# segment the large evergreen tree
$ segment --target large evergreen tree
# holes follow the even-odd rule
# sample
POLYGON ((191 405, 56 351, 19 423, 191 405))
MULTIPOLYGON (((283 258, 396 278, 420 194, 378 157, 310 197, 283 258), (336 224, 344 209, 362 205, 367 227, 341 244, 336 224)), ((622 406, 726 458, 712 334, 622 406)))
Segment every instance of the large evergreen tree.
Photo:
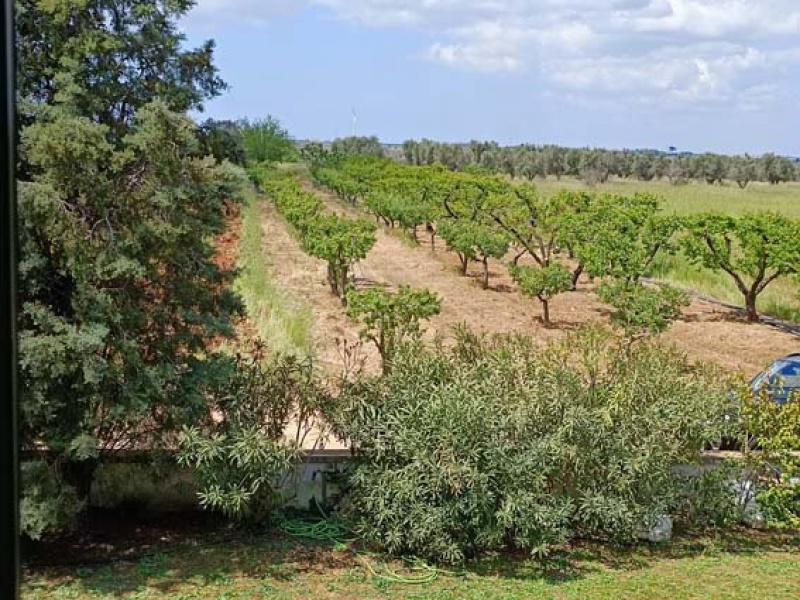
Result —
POLYGON ((229 287, 234 273, 222 270, 214 263, 212 238, 225 229, 225 203, 236 199, 242 179, 239 169, 204 157, 196 126, 184 113, 225 89, 212 63, 213 45, 210 41, 197 50, 185 50, 175 22, 194 4, 190 0, 25 0, 18 3, 20 136, 21 144, 20 219, 21 248, 19 314, 23 444, 26 450, 46 450, 48 459, 25 464, 23 526, 35 536, 75 512, 62 501, 85 497, 94 467, 105 453, 133 447, 159 448, 170 442, 172 433, 206 413, 205 391, 225 368, 225 361, 209 349, 212 340, 233 335, 232 321, 243 307, 229 287))

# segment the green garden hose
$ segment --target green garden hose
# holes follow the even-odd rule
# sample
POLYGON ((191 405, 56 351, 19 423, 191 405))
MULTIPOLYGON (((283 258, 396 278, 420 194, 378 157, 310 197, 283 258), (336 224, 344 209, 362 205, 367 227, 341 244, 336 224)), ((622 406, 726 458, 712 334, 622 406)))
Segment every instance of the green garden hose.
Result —
POLYGON ((436 580, 440 573, 439 569, 431 566, 417 558, 406 559, 412 565, 408 568, 412 571, 422 572, 417 576, 401 575, 377 560, 374 563, 367 558, 380 558, 371 553, 359 552, 353 548, 352 544, 356 539, 346 537, 350 530, 337 518, 327 516, 317 502, 317 507, 322 517, 318 519, 300 518, 289 518, 280 513, 275 516, 275 523, 278 529, 287 535, 298 538, 330 543, 347 548, 359 561, 373 578, 388 582, 408 585, 429 584, 436 580))

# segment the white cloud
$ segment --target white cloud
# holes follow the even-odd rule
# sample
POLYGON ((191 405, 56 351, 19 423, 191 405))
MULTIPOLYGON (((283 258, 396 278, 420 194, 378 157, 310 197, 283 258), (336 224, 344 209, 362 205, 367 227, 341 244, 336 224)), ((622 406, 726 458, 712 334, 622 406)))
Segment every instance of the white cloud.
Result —
POLYGON ((212 28, 222 23, 236 21, 241 22, 243 21, 256 24, 264 24, 279 16, 287 15, 305 8, 308 3, 292 0, 197 0, 196 5, 184 20, 184 26, 204 28, 212 28))
POLYGON ((334 16, 370 27, 412 28, 430 34, 434 39, 426 53, 428 59, 447 66, 490 72, 541 72, 550 84, 574 97, 593 94, 617 96, 620 102, 666 105, 718 106, 724 104, 752 109, 765 106, 781 94, 780 80, 787 69, 800 65, 800 0, 294 0, 198 0, 198 15, 231 14, 250 20, 267 19, 282 11, 312 6, 328 10, 334 16))

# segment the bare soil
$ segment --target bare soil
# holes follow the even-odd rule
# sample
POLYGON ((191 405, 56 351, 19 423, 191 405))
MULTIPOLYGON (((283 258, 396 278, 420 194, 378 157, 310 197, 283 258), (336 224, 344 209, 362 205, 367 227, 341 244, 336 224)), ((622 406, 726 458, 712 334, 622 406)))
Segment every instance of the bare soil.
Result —
MULTIPOLYGON (((226 231, 215 238, 213 244, 215 252, 213 260, 217 267, 224 272, 229 272, 235 270, 238 262, 242 225, 242 220, 239 206, 232 205, 227 220, 227 226, 226 231)), ((256 337, 255 329, 245 316, 236 320, 235 329, 241 340, 252 340, 256 337)), ((230 340, 220 338, 217 343, 218 347, 230 342, 230 340)))
MULTIPOLYGON (((607 321, 610 309, 599 301, 587 281, 582 280, 577 291, 560 295, 551 302, 552 328, 545 327, 541 320, 541 308, 538 301, 523 297, 500 261, 490 261, 490 286, 488 290, 480 289, 481 264, 471 264, 466 277, 460 275, 458 259, 438 238, 433 250, 423 229, 417 246, 404 232, 380 227, 377 233, 377 243, 366 259, 354 268, 357 285, 379 283, 394 286, 405 284, 420 288, 425 287, 438 294, 443 301, 441 314, 431 319, 427 327, 429 336, 437 334, 447 337, 455 324, 465 323, 474 330, 485 333, 524 333, 544 342, 557 338, 587 322, 607 321)), ((800 349, 800 339, 766 325, 746 323, 736 312, 701 300, 696 300, 684 312, 684 316, 663 336, 693 360, 712 361, 730 370, 742 371, 748 376, 754 375, 777 357, 800 349)), ((328 290, 324 263, 305 254, 270 202, 263 202, 264 249, 274 261, 276 275, 293 294, 309 302, 314 312, 313 335, 318 356, 322 362, 336 369, 341 369, 342 358, 336 342, 343 338, 357 340, 359 327, 346 316, 344 307, 328 290)), ((330 211, 353 217, 365 217, 357 208, 344 205, 324 191, 316 190, 330 211)), ((373 348, 364 345, 364 354, 369 372, 376 370, 378 360, 373 348)))

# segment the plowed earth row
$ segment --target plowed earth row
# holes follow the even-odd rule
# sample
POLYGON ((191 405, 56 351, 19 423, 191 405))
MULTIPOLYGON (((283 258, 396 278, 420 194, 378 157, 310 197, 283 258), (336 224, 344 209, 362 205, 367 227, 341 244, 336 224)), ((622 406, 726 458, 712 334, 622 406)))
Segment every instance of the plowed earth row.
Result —
MULTIPOLYGON (((382 283, 394 286, 401 284, 430 289, 443 299, 442 313, 428 322, 428 335, 448 335, 455 324, 465 323, 475 330, 488 333, 523 332, 543 342, 563 336, 565 332, 591 321, 608 321, 609 308, 599 301, 586 281, 582 281, 578 291, 560 295, 551 303, 551 316, 556 326, 547 329, 541 324, 539 303, 522 296, 500 261, 490 262, 490 290, 482 290, 478 280, 481 268, 479 264, 471 265, 468 277, 458 274, 458 259, 438 240, 434 250, 423 234, 417 247, 397 231, 379 228, 376 244, 367 258, 355 267, 357 285, 382 283)), ((314 314, 313 334, 317 359, 337 373, 343 364, 340 340, 357 341, 359 327, 348 318, 340 302, 328 291, 325 263, 304 253, 285 222, 268 199, 264 199, 261 209, 265 253, 272 259, 274 277, 294 296, 308 303, 314 314)), ((696 299, 665 336, 692 359, 713 361, 726 368, 754 375, 774 358, 800 349, 800 339, 762 324, 747 324, 735 311, 696 299)), ((364 215, 356 208, 345 206, 324 191, 316 190, 330 211, 354 217, 364 215)), ((379 368, 376 353, 366 343, 361 353, 370 372, 379 368)))

